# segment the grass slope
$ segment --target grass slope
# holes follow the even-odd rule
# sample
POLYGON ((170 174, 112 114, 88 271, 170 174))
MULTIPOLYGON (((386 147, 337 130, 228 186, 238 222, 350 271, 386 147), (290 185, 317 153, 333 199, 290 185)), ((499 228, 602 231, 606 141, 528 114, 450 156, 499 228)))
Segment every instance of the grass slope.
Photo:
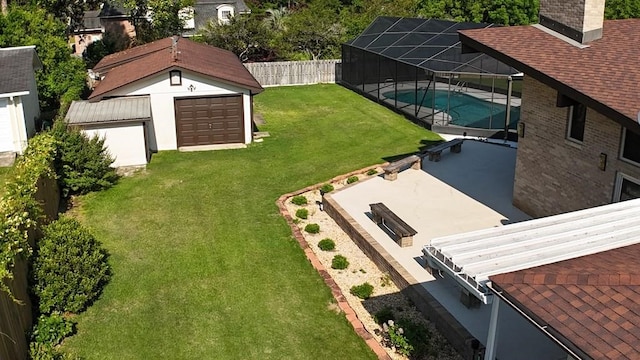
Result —
POLYGON ((243 150, 183 153, 164 152, 154 155, 146 173, 124 179, 114 189, 82 198, 79 215, 108 249, 115 276, 99 300, 87 311, 78 317, 78 334, 66 341, 66 348, 88 359, 246 359, 373 359, 374 355, 352 329, 343 316, 327 309, 332 300, 329 290, 307 260, 274 203, 280 195, 352 170, 383 161, 383 157, 416 151, 421 141, 438 139, 436 135, 416 126, 397 115, 336 85, 319 85, 303 87, 270 88, 255 98, 255 110, 263 114, 267 124, 261 128, 272 136, 243 150))

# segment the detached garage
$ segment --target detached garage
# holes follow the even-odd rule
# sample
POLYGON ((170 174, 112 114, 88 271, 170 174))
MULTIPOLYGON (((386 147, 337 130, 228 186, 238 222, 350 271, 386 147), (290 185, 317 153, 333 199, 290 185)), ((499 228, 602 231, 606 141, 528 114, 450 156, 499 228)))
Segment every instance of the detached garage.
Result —
MULTIPOLYGON (((152 151, 171 150, 200 150, 235 147, 243 147, 253 141, 252 124, 253 96, 264 90, 233 53, 186 39, 174 37, 164 39, 110 55, 102 59, 93 70, 98 83, 89 97, 89 102, 96 103, 132 97, 144 97, 148 99, 150 118, 144 125, 148 149, 152 151)), ((83 128, 89 130, 86 119, 77 118, 83 114, 69 111, 67 122, 74 124, 83 124, 83 128)), ((108 138, 117 136, 115 131, 98 131, 101 125, 94 122, 91 126, 95 133, 103 134, 109 144, 119 143, 108 138)), ((118 158, 124 158, 129 156, 114 154, 118 158)), ((125 167, 130 164, 118 164, 125 167)))
POLYGON ((243 100, 242 95, 232 95, 228 96, 218 96, 195 98, 180 98, 175 100, 175 106, 177 130, 177 139, 178 147, 218 144, 243 143, 244 139, 243 100))

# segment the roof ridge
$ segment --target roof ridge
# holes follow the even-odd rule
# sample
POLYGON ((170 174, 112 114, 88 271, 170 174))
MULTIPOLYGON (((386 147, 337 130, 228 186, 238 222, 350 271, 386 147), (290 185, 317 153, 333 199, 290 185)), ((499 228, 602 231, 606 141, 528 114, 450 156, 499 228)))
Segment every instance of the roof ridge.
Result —
POLYGON ((523 284, 534 285, 557 285, 561 286, 568 285, 614 286, 640 286, 640 272, 636 273, 622 273, 618 271, 610 271, 612 272, 589 273, 580 272, 562 273, 535 273, 531 272, 523 274, 505 274, 492 277, 492 281, 499 283, 523 284))

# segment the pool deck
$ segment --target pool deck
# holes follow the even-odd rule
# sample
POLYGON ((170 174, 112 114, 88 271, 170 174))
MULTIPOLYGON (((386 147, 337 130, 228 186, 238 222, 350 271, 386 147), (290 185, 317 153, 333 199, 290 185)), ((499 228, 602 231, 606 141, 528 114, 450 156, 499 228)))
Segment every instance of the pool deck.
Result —
POLYGON ((331 195, 334 200, 398 263, 477 339, 484 343, 486 339, 491 305, 469 309, 460 302, 460 289, 452 282, 434 278, 424 267, 421 249, 433 238, 503 225, 530 219, 530 217, 512 205, 512 197, 516 150, 512 147, 470 140, 464 143, 461 154, 444 151, 440 162, 431 162, 424 158, 421 170, 408 169, 399 173, 396 181, 388 181, 379 176, 357 183, 331 195), (413 238, 413 246, 401 248, 379 227, 371 220, 369 204, 381 202, 418 232, 413 238))

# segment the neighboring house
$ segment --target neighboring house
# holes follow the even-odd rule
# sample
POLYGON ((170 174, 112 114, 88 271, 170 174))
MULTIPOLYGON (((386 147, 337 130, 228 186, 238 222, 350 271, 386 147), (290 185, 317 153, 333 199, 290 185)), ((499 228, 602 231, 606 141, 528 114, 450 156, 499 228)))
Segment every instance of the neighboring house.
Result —
POLYGON ((36 122, 40 114, 39 104, 35 76, 35 70, 41 69, 42 65, 35 51, 35 46, 27 46, 23 47, 0 48, 0 153, 8 153, 21 154, 27 145, 27 139, 35 133, 37 126, 36 122))
POLYGON ((640 126, 637 121, 640 110, 640 92, 635 90, 640 82, 640 37, 631 35, 640 33, 640 19, 614 20, 604 21, 604 0, 575 0, 559 2, 550 0, 542 0, 539 25, 504 27, 460 31, 460 38, 465 48, 485 53, 524 72, 520 128, 514 190, 514 205, 533 216, 538 217, 586 208, 640 196, 640 126))
POLYGON ((197 30, 205 26, 211 20, 216 21, 221 24, 225 24, 229 22, 232 17, 251 13, 250 9, 243 0, 196 0, 194 6, 184 10, 183 15, 186 20, 184 28, 185 30, 184 36, 193 36, 197 30))
POLYGON ((233 53, 186 39, 175 37, 160 40, 107 56, 98 63, 93 70, 101 79, 89 97, 89 102, 74 102, 67 115, 67 122, 82 126, 88 133, 105 136, 108 149, 116 158, 115 166, 144 165, 148 156, 148 150, 191 150, 236 147, 243 147, 252 142, 253 134, 252 114, 253 110, 253 96, 264 90, 233 53))
POLYGON ((73 53, 77 56, 82 56, 87 46, 94 42, 102 39, 105 33, 111 33, 119 37, 135 38, 135 29, 126 10, 119 6, 108 2, 104 2, 99 10, 88 11, 84 12, 83 22, 83 26, 74 33, 73 53))

